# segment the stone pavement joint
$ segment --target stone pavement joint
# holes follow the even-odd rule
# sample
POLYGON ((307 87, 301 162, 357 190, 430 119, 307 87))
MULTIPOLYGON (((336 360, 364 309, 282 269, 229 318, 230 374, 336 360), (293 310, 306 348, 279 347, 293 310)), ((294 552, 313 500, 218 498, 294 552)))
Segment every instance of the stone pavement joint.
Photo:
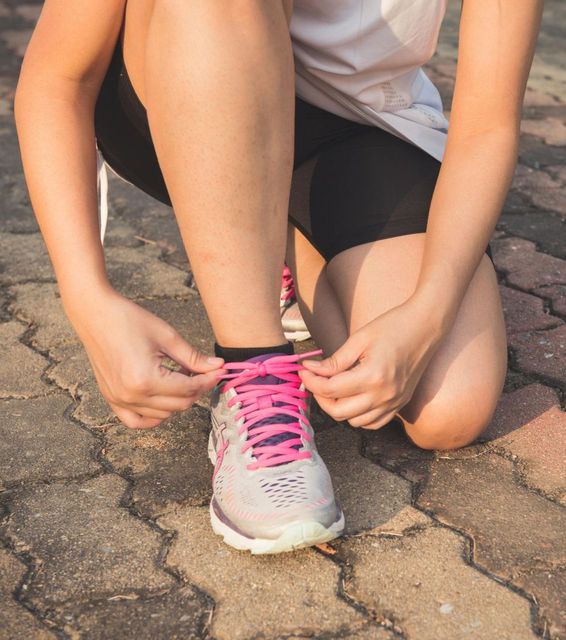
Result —
MULTIPOLYGON (((515 210, 505 209, 499 220, 497 227, 499 232, 503 232, 505 236, 517 237, 535 242, 540 251, 560 259, 566 260, 566 245, 563 240, 566 230, 566 220, 554 213, 535 209, 531 210, 522 203, 515 210)), ((544 294, 548 295, 548 285, 544 294)), ((563 318, 566 313, 562 313, 563 318)))
POLYGON ((35 559, 37 569, 26 589, 26 599, 41 610, 64 609, 66 603, 119 596, 126 597, 169 591, 177 583, 170 573, 156 567, 155 560, 159 555, 164 537, 138 518, 133 516, 120 504, 128 483, 114 475, 103 475, 83 482, 71 482, 64 484, 38 485, 13 491, 8 497, 11 516, 3 527, 3 532, 16 551, 25 551, 35 559))
POLYGON ((50 389, 43 379, 43 374, 48 365, 46 359, 23 344, 22 339, 26 330, 20 323, 13 321, 0 323, 0 344, 2 344, 2 365, 0 369, 0 398, 23 398, 46 394, 50 389))
POLYGON ((492 422, 482 438, 490 441, 491 445, 511 456, 526 486, 542 493, 551 499, 561 501, 566 507, 566 476, 564 447, 560 446, 561 438, 566 430, 566 413, 560 409, 558 396, 556 391, 540 384, 532 384, 511 393, 504 395, 492 422))
POLYGON ((213 608, 210 600, 188 585, 163 594, 148 598, 110 598, 81 605, 67 607, 61 619, 65 629, 71 634, 77 634, 90 640, 103 640, 125 638, 140 640, 159 640, 163 639, 196 640, 205 637, 207 624, 213 608))
POLYGON ((566 261, 538 252, 534 243, 523 239, 510 237, 496 240, 492 243, 494 250, 494 255, 496 267, 505 274, 506 282, 524 291, 544 297, 544 288, 548 286, 566 283, 566 261))
MULTIPOLYGON (((504 407, 499 411, 486 435, 487 444, 437 455, 415 449, 402 434, 402 429, 394 424, 372 433, 364 434, 366 456, 417 483, 414 491, 416 507, 446 526, 469 537, 475 549, 472 566, 535 601, 531 594, 535 576, 546 576, 536 581, 539 619, 535 624, 535 628, 566 628, 556 591, 566 559, 561 532, 566 525, 566 513, 560 506, 532 492, 532 488, 539 492, 548 492, 553 499, 561 499, 564 483, 564 440, 554 437, 563 430, 564 413, 558 409, 556 392, 541 385, 532 385, 503 397, 504 407), (544 435, 553 443, 552 449, 545 447, 542 458, 538 447, 525 451, 530 434, 539 434, 543 424, 550 432, 544 435), (513 463, 494 455, 498 450, 514 457, 513 463), (521 447, 522 460, 511 452, 512 447, 521 447), (518 513, 529 515, 516 522, 513 515, 518 513), (442 503, 431 499, 432 495, 442 496, 442 503), (525 569, 530 565, 535 573, 528 574, 525 569), (450 509, 450 518, 444 515, 445 509, 450 509), (515 465, 521 470, 517 475, 515 465)), ((412 528, 418 530, 424 525, 420 524, 412 528)))
POLYGON ((92 373, 87 355, 82 345, 75 343, 70 343, 51 349, 49 353, 53 362, 46 374, 49 380, 62 389, 68 391, 77 404, 72 417, 85 425, 95 428, 116 420, 109 406, 103 397, 92 373))
POLYGON ((339 545, 339 555, 352 567, 346 578, 346 590, 350 596, 376 615, 392 616, 408 638, 423 640, 451 640, 469 635, 480 640, 514 640, 533 639, 537 637, 531 626, 530 603, 526 600, 478 571, 466 562, 467 544, 460 536, 445 528, 435 526, 409 532, 400 537, 366 536, 345 541, 339 545))
POLYGON ((272 556, 257 556, 233 550, 211 532, 208 508, 186 506, 157 519, 160 527, 178 532, 167 557, 168 564, 177 568, 187 580, 209 593, 216 603, 210 633, 218 640, 242 640, 249 637, 250 630, 260 637, 276 638, 301 631, 304 635, 347 630, 365 625, 365 616, 337 596, 341 568, 314 550, 306 550, 272 556))
POLYGON ((429 469, 434 460, 434 453, 414 447, 407 438, 400 423, 395 420, 388 425, 376 431, 367 431, 362 434, 364 445, 363 451, 365 457, 374 462, 399 475, 413 483, 419 483, 427 478, 429 469))
POLYGON ((69 396, 61 393, 33 399, 13 399, 0 404, 0 440, 2 444, 0 451, 0 476, 6 487, 32 481, 50 482, 75 477, 90 475, 101 470, 100 465, 93 459, 100 444, 92 434, 83 429, 79 429, 76 424, 66 417, 66 410, 70 403, 69 396))
POLYGON ((26 567, 11 553, 6 549, 0 547, 0 597, 2 604, 2 627, 0 631, 1 637, 14 640, 28 638, 35 640, 55 640, 56 636, 27 609, 18 602, 16 593, 24 578, 26 567))
POLYGON ((501 295, 506 324, 507 334, 510 335, 516 333, 552 328, 562 323, 561 319, 551 315, 545 310, 543 299, 505 286, 500 286, 499 290, 501 295))
POLYGON ((320 433, 317 439, 317 446, 330 471, 337 497, 347 515, 345 534, 353 534, 374 529, 388 523, 404 509, 411 505, 411 486, 407 481, 381 467, 373 464, 359 453, 362 443, 359 431, 348 427, 338 426, 320 433))
POLYGON ((521 130, 529 134, 542 138, 547 145, 560 146, 566 146, 566 126, 563 119, 555 118, 548 118, 541 120, 523 120, 521 124, 521 130))
POLYGON ((535 331, 510 335, 509 344, 514 353, 514 359, 518 368, 524 372, 536 376, 554 386, 565 388, 564 372, 566 371, 566 324, 558 327, 544 331, 535 331))
MULTIPOLYGON (((63 338, 60 330, 61 326, 67 328, 68 324, 63 314, 60 303, 57 299, 56 286, 48 283, 41 285, 51 290, 50 298, 52 325, 46 328, 41 326, 42 317, 41 312, 33 308, 33 300, 37 292, 35 283, 25 283, 15 289, 14 293, 17 300, 19 293, 24 299, 24 307, 13 306, 11 311, 22 314, 22 320, 30 323, 29 336, 34 346, 31 351, 35 352, 52 346, 50 356, 60 357, 61 352, 70 349, 77 349, 78 345, 73 338, 73 334, 69 331, 63 331, 63 338), (33 317, 25 316, 26 306, 28 313, 33 317), (35 325, 34 321, 38 322, 39 326, 35 325)), ((73 612, 60 607, 58 611, 49 609, 45 619, 63 628, 68 628, 74 619, 73 615, 78 615, 77 619, 82 628, 94 624, 98 616, 103 615, 109 617, 111 621, 118 626, 127 624, 131 627, 135 627, 135 618, 128 624, 123 613, 119 614, 119 609, 117 605, 113 606, 93 603, 90 597, 89 604, 84 606, 89 608, 89 613, 77 613, 76 607, 73 612)), ((198 596, 198 591, 193 590, 189 587, 183 587, 185 595, 183 609, 191 608, 195 610, 190 614, 185 613, 180 623, 180 627, 195 629, 202 627, 202 613, 200 604, 193 604, 186 599, 186 594, 190 592, 194 598, 198 596)), ((124 499, 130 506, 130 511, 134 517, 139 518, 140 514, 135 510, 131 497, 135 484, 131 488, 127 487, 124 499)), ((170 592, 161 598, 159 608, 166 607, 168 602, 172 602, 171 606, 179 606, 181 601, 173 596, 170 592)), ((152 616, 151 624, 145 624, 144 629, 148 638, 156 637, 149 632, 156 627, 154 617, 160 617, 157 613, 152 616)), ((141 606, 146 614, 153 604, 152 600, 147 600, 148 596, 146 593, 145 599, 139 600, 141 606)), ((168 535, 159 529, 159 533, 163 543, 168 544, 168 535)), ((80 417, 76 411, 72 422, 80 422, 80 417)), ((147 301, 148 305, 159 304, 159 300, 147 301)), ((173 576, 175 572, 164 566, 165 571, 173 576)), ((92 465, 97 469, 95 462, 90 460, 86 463, 92 465)), ((57 446, 56 438, 53 438, 50 444, 57 446)), ((26 595, 30 593, 29 585, 26 585, 26 595)), ((25 603, 30 607, 34 606, 29 600, 25 603)), ((206 596, 200 595, 201 603, 203 598, 208 602, 206 596)), ((126 599, 133 598, 132 594, 127 594, 126 599)), ((81 350, 83 361, 85 357, 84 350, 81 350)), ((155 527, 154 523, 150 521, 145 522, 155 527)), ((174 300, 163 303, 167 304, 171 303, 175 304, 174 300)), ((162 548, 161 555, 165 552, 165 548, 162 548)), ((111 468, 111 462, 105 465, 111 468)), ((207 489, 210 481, 207 477, 207 489)), ((182 637, 188 637, 184 631, 182 637)), ((142 632, 138 632, 137 637, 144 637, 139 635, 142 632)), ((67 441, 66 446, 68 451, 69 444, 67 441)), ((196 308, 202 309, 202 304, 196 308)), ((57 371, 54 376, 57 381, 57 371)), ((96 396, 100 395, 96 389, 96 396)), ((136 593, 135 598, 141 595, 136 593)), ((87 366, 82 368, 87 371, 87 366)), ((35 580, 30 583, 35 585, 35 580)), ((176 629, 179 625, 173 625, 176 629)), ((103 463, 107 460, 102 458, 103 463)))
POLYGON ((195 294, 187 285, 187 274, 181 270, 167 264, 161 260, 161 251, 158 247, 148 244, 143 244, 140 248, 122 247, 108 247, 105 252, 108 266, 108 276, 113 286, 122 294, 133 299, 143 298, 186 297, 195 294))
MULTIPOLYGON (((117 233, 123 237, 127 228, 133 230, 132 237, 137 237, 140 242, 146 242, 152 244, 162 251, 161 259, 165 262, 174 266, 184 271, 190 275, 191 271, 187 256, 172 209, 156 201, 143 192, 113 175, 110 175, 110 214, 108 228, 108 247, 115 241, 117 233)), ((123 239, 120 244, 124 244, 123 239)))
MULTIPOLYGON (((428 479, 421 487, 416 503, 444 524, 469 536, 474 542, 473 563, 518 589, 530 594, 529 570, 553 572, 566 564, 566 549, 563 543, 563 532, 566 528, 566 509, 530 491, 515 480, 512 462, 488 452, 487 454, 466 459, 439 459, 432 465, 428 479), (514 514, 522 514, 519 519, 514 514)), ((552 590, 558 587, 549 580, 546 584, 548 591, 537 590, 537 600, 546 617, 556 626, 565 625, 564 612, 552 607, 552 590)))
POLYGON ((78 339, 65 315, 59 294, 57 285, 53 283, 29 283, 12 286, 9 290, 11 297, 9 308, 11 312, 15 317, 24 322, 35 329, 30 335, 29 344, 40 352, 44 353, 58 346, 66 344, 78 344, 78 339))
POLYGON ((105 445, 103 453, 104 457, 120 475, 127 476, 132 482, 131 505, 146 518, 156 518, 180 505, 202 506, 210 502, 212 467, 206 454, 210 424, 208 411, 200 407, 193 407, 190 411, 176 415, 161 426, 158 431, 135 430, 119 425, 109 427, 104 433, 105 445))
POLYGON ((27 234, 16 234, 0 233, 0 285, 8 285, 32 281, 39 282, 54 281, 54 274, 45 247, 42 237, 39 233, 27 234))
MULTIPOLYGON (((57 443, 57 432, 52 429, 49 434, 49 439, 44 451, 41 450, 41 438, 37 438, 37 434, 29 434, 29 427, 33 428, 31 424, 26 422, 24 417, 23 423, 24 427, 23 437, 29 437, 31 435, 32 446, 39 447, 39 458, 44 457, 50 458, 49 451, 57 453, 61 449, 68 457, 70 449, 70 443, 81 433, 88 438, 89 434, 77 430, 77 420, 67 422, 71 427, 75 427, 70 438, 65 434, 64 444, 61 442, 57 443), (27 425, 28 433, 26 433, 26 426, 27 425)), ((63 459, 63 467, 52 469, 48 485, 43 485, 44 487, 51 486, 52 481, 57 480, 58 474, 61 479, 68 479, 72 477, 79 481, 81 477, 86 476, 90 473, 100 473, 100 466, 92 460, 88 454, 94 455, 94 445, 97 441, 90 436, 90 452, 85 451, 86 459, 82 462, 79 458, 75 462, 80 465, 80 472, 78 468, 64 469, 65 463, 63 459)), ((185 610, 187 606, 192 610, 191 615, 185 614, 179 622, 179 624, 173 624, 175 619, 168 619, 169 627, 173 628, 194 629, 203 627, 202 620, 204 614, 201 610, 200 604, 192 603, 185 599, 190 590, 194 601, 194 597, 200 597, 200 602, 208 601, 205 595, 199 595, 199 591, 185 586, 184 591, 185 595, 183 600, 185 610)), ((62 613, 65 609, 60 607, 59 610, 49 607, 49 609, 42 614, 37 614, 48 624, 61 628, 69 628, 69 621, 73 616, 68 611, 64 616, 62 613)), ((116 607, 108 607, 106 611, 103 605, 92 605, 92 597, 88 599, 91 606, 98 606, 97 611, 104 611, 116 625, 130 624, 130 626, 135 627, 135 622, 128 623, 123 613, 119 615, 113 615, 113 612, 120 610, 116 607)), ((56 416, 57 413, 65 415, 70 407, 69 400, 60 396, 52 396, 44 399, 43 402, 57 402, 57 398, 63 401, 58 411, 56 408, 53 412, 56 416), (68 404, 67 411, 62 407, 68 404)), ((129 600, 133 597, 138 598, 144 598, 143 610, 147 613, 151 608, 153 594, 142 593, 130 594, 125 595, 124 600, 129 600)), ((17 418, 23 413, 23 403, 17 404, 18 400, 13 400, 2 406, 5 410, 13 412, 10 415, 17 418)), ((18 551, 20 556, 25 556, 30 558, 29 562, 30 566, 36 566, 35 560, 33 559, 27 546, 20 541, 15 542, 10 539, 18 551)), ((36 603, 31 600, 27 599, 28 594, 34 591, 29 589, 29 584, 24 584, 23 589, 25 590, 26 598, 23 604, 31 610, 38 610, 42 607, 42 603, 36 603)), ((172 606, 178 605, 182 600, 166 593, 161 599, 162 604, 158 605, 160 609, 165 608, 170 601, 172 606)), ((144 628, 148 638, 156 637, 150 633, 151 629, 161 628, 154 619, 160 616, 156 613, 151 616, 151 625, 144 624, 144 628)), ((88 628, 92 616, 80 613, 81 624, 88 628)), ((159 533, 162 544, 167 544, 168 536, 159 529, 159 533)), ((2 452, 7 456, 6 460, 7 464, 13 461, 13 456, 10 456, 10 450, 9 448, 2 452)), ((135 512, 132 505, 130 508, 131 514, 136 518, 140 518, 139 514, 135 512)), ((30 487, 29 481, 36 479, 32 477, 21 478, 27 482, 27 487, 30 487)), ((30 584, 35 585, 35 570, 29 575, 34 577, 30 584)), ((164 567, 165 572, 170 574, 173 578, 174 572, 164 567)), ((130 502, 129 498, 130 494, 127 487, 124 495, 129 497, 126 502, 130 502)), ((148 520, 146 523, 155 528, 154 522, 148 520)), ((25 409, 28 410, 32 408, 30 404, 26 404, 25 409)), ((84 571, 85 579, 89 579, 88 572, 84 571)), ((15 478, 13 475, 9 477, 9 481, 13 482, 15 478)), ((115 598, 122 599, 122 596, 115 596, 109 599, 112 600, 115 598)), ((147 585, 147 579, 143 584, 144 590, 147 585)), ((165 552, 162 546, 160 556, 165 552)), ((54 553, 53 556, 58 559, 58 553, 54 553)), ((184 630, 183 637, 189 637, 184 630)), ((62 500, 60 504, 64 505, 66 501, 62 500)), ((62 539, 66 539, 66 535, 62 534, 62 539)), ((96 481, 99 478, 93 477, 92 480, 96 481)), ((37 347, 32 350, 33 354, 37 349, 37 347)), ((102 476, 102 478, 107 478, 112 476, 102 476)), ((80 438, 76 441, 79 446, 80 438)), ((77 613, 78 609, 74 608, 74 612, 77 613)), ((0 490, 4 489, 0 483, 0 490)), ((113 476, 117 481, 118 476, 113 476)), ((0 470, 3 469, 0 462, 0 470)), ((192 637, 203 637, 201 636, 189 636, 192 637)), ((93 613, 95 620, 97 616, 93 613)), ((37 400, 38 404, 42 399, 37 400)), ((175 576, 173 580, 178 580, 175 576)), ((0 481, 2 476, 0 472, 0 481)), ((143 637, 138 634, 138 637, 143 637)), ((9 495, 5 493, 4 496, 9 495)))
POLYGON ((566 217, 566 195, 564 191, 562 181, 551 176, 547 171, 535 169, 519 164, 517 168, 512 188, 520 193, 538 209, 554 211, 564 217, 566 217))
MULTIPOLYGON (((69 322, 65 318, 58 296, 56 285, 51 283, 23 283, 10 290, 15 299, 10 306, 10 310, 19 316, 22 321, 28 323, 28 330, 21 334, 25 337, 25 342, 35 356, 47 360, 48 364, 42 373, 40 382, 47 381, 49 390, 55 387, 69 392, 78 405, 73 416, 78 421, 91 426, 98 426, 115 419, 108 405, 102 396, 92 372, 86 351, 71 331, 69 322), (39 306, 46 314, 45 318, 33 310, 30 297, 34 295, 37 286, 46 287, 47 295, 39 306)), ((0 398, 2 394, 0 386, 0 398)))

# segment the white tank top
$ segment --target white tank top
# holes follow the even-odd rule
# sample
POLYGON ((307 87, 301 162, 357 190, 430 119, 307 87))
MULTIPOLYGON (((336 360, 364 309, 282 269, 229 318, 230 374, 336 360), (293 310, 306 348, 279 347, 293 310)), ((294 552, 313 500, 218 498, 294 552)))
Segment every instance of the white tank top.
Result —
POLYGON ((444 152, 448 123, 443 114, 440 94, 421 68, 430 58, 436 49, 440 27, 446 8, 446 0, 295 0, 290 28, 295 56, 297 95, 307 102, 348 119, 380 127, 420 147, 434 157, 441 160, 444 152))

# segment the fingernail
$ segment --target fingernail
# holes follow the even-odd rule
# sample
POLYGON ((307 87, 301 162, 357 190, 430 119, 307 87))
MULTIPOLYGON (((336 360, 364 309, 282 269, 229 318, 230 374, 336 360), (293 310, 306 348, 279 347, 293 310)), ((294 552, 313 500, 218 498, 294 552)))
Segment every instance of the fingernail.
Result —
POLYGON ((319 367, 321 366, 321 362, 320 361, 310 360, 306 360, 302 362, 304 363, 302 364, 307 364, 310 366, 315 367, 319 367))
POLYGON ((217 357, 208 357, 206 361, 207 363, 212 365, 221 366, 224 362, 225 361, 221 358, 217 357))

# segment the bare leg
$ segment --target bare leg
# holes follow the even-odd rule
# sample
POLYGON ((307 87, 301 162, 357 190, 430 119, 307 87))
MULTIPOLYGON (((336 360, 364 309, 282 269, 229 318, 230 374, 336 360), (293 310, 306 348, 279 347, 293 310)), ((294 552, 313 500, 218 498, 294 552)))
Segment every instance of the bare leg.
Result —
POLYGON ((286 238, 287 214, 293 154, 294 89, 292 54, 287 22, 288 3, 253 0, 226 0, 222 2, 172 0, 155 3, 148 31, 145 64, 145 98, 153 139, 198 286, 219 344, 232 347, 267 346, 285 343, 279 315, 279 297, 286 238))
MULTIPOLYGON (((506 343, 504 326, 495 273, 488 258, 484 257, 469 287, 452 330, 434 356, 412 398, 400 413, 409 437, 418 445, 425 448, 452 448, 465 445, 474 440, 488 425, 500 395, 506 368, 506 343)), ((391 308, 400 304, 412 294, 416 285, 424 244, 424 234, 414 234, 371 243, 342 252, 326 266, 321 256, 317 272, 302 280, 298 277, 298 288, 301 298, 314 304, 314 314, 312 318, 306 313, 307 322, 317 334, 336 335, 337 317, 327 312, 338 300, 345 323, 344 337, 391 308), (316 287, 321 278, 326 280, 324 287, 316 287), (335 296, 335 300, 322 300, 335 296), (317 303, 322 313, 317 313, 317 303)), ((315 265, 312 253, 317 253, 311 245, 295 243, 296 270, 301 273, 301 263, 315 265)))
POLYGON ((302 315, 315 342, 323 351, 325 355, 330 355, 343 344, 347 337, 347 325, 336 295, 329 282, 326 271, 326 263, 324 259, 301 232, 289 224, 287 247, 287 256, 286 261, 294 275, 297 299, 302 315))
MULTIPOLYGON (((286 261, 294 276, 297 299, 303 317, 314 340, 327 356, 331 354, 343 344, 347 337, 347 327, 343 313, 335 293, 328 280, 326 272, 326 262, 323 257, 300 231, 289 223, 288 231, 286 261)), ((311 181, 316 161, 312 160, 304 164, 294 172, 290 197, 290 212, 293 217, 308 225, 311 181)))

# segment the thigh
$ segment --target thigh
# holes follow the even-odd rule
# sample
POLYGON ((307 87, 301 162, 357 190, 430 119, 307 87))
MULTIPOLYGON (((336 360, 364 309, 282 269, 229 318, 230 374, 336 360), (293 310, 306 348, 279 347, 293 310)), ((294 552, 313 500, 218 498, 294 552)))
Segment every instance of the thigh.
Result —
MULTIPOLYGON (((429 364, 411 400, 401 413, 410 426, 426 420, 428 428, 449 429, 451 423, 454 430, 467 433, 466 442, 474 438, 489 421, 501 392, 506 370, 506 341, 504 324, 496 276, 491 260, 484 256, 467 290, 453 326, 429 364)), ((420 269, 426 234, 421 233, 386 239, 353 248, 339 254, 328 264, 327 271, 330 282, 339 300, 351 333, 381 314, 402 303, 414 292, 420 269)))

